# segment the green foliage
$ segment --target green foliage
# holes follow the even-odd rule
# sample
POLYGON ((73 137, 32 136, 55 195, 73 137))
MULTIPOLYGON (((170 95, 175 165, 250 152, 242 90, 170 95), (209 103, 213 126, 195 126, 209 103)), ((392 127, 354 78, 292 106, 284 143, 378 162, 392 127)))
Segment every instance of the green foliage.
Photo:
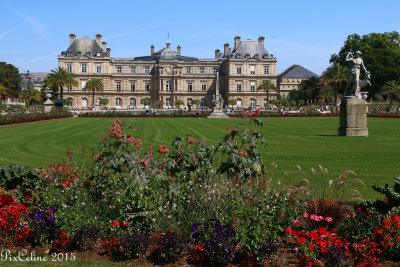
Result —
POLYGON ((178 99, 174 101, 175 106, 178 108, 180 108, 181 105, 184 105, 184 102, 182 100, 178 99))
POLYGON ((26 100, 26 105, 28 109, 32 104, 36 102, 36 103, 40 102, 42 98, 39 91, 37 90, 32 86, 27 90, 23 90, 21 93, 21 97, 26 100))
POLYGON ((22 185, 27 185, 29 181, 33 181, 36 177, 32 170, 21 164, 11 164, 9 165, 1 166, 0 169, 0 187, 6 187, 7 190, 10 190, 15 189, 22 185))
POLYGON ((100 104, 103 106, 105 106, 109 103, 109 99, 107 98, 103 98, 100 100, 100 104))
POLYGON ((0 96, 3 97, 5 96, 14 97, 18 96, 21 88, 21 84, 19 72, 18 68, 17 68, 11 64, 7 64, 6 62, 0 62, 0 96))
POLYGON ((269 80, 265 80, 264 82, 257 87, 257 90, 264 90, 266 92, 267 96, 267 103, 269 100, 269 91, 273 91, 277 92, 278 90, 276 86, 269 80))
POLYGON ((229 99, 228 102, 228 104, 232 106, 232 107, 236 105, 237 104, 237 100, 235 99, 229 99))
POLYGON ((396 208, 400 208, 400 177, 395 178, 395 183, 393 187, 387 184, 384 185, 386 186, 378 185, 373 185, 372 187, 375 191, 385 195, 385 199, 383 200, 368 200, 364 202, 360 203, 360 206, 364 208, 372 208, 376 210, 378 212, 382 214, 386 214, 395 209, 396 208))
POLYGON ((347 52, 353 51, 362 51, 362 58, 366 67, 371 73, 371 88, 368 88, 371 96, 379 93, 382 87, 387 81, 396 80, 400 77, 400 36, 398 32, 394 31, 393 32, 377 33, 372 33, 361 36, 357 34, 349 35, 343 46, 338 53, 331 56, 330 62, 333 64, 339 64, 342 66, 346 66, 350 67, 351 62, 346 62, 345 60, 347 52))
POLYGON ((140 103, 144 106, 146 106, 150 104, 150 100, 147 98, 142 98, 140 101, 140 103))
POLYGON ((69 72, 63 68, 59 67, 58 69, 52 70, 50 74, 47 76, 46 81, 46 85, 50 87, 50 88, 54 87, 58 89, 59 89, 59 98, 63 100, 63 90, 64 86, 78 86, 79 84, 77 80, 75 79, 76 75, 70 72, 69 72))
POLYGON ((351 214, 338 229, 338 234, 349 241, 349 243, 357 243, 361 242, 365 239, 373 239, 373 232, 376 228, 381 222, 382 217, 370 212, 369 213, 359 210, 355 215, 351 214))
POLYGON ((88 80, 84 88, 85 91, 92 91, 92 104, 93 108, 95 106, 95 102, 94 98, 96 90, 97 92, 101 92, 104 90, 104 86, 101 80, 95 78, 91 78, 93 79, 88 80))

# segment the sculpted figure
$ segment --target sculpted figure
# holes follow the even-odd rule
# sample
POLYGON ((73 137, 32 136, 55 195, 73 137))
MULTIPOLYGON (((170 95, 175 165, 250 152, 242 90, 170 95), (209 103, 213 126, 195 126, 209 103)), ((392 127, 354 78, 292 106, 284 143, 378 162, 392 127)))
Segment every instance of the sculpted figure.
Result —
POLYGON ((355 96, 359 98, 361 98, 361 96, 360 89, 368 84, 370 85, 370 72, 368 72, 364 65, 363 61, 360 57, 361 53, 360 51, 356 51, 356 57, 353 57, 353 53, 349 51, 346 57, 346 61, 352 61, 353 63, 348 76, 348 80, 344 95, 347 96, 355 96), (362 67, 366 75, 366 79, 360 81, 360 70, 362 67), (354 87, 353 85, 350 89, 350 85, 354 83, 354 87))

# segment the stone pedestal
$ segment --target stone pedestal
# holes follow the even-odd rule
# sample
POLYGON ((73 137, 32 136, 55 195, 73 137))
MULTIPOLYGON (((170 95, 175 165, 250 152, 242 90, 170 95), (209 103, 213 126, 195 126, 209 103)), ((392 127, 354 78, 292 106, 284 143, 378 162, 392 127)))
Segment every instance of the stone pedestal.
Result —
POLYGON ((207 117, 210 118, 231 118, 225 113, 224 113, 222 109, 218 109, 214 108, 213 112, 207 117))
POLYGON ((340 105, 340 126, 338 130, 339 136, 368 136, 367 119, 367 105, 364 99, 351 96, 346 96, 340 105))
POLYGON ((54 105, 53 104, 48 98, 44 103, 43 106, 44 104, 44 112, 47 113, 51 112, 52 109, 54 105))

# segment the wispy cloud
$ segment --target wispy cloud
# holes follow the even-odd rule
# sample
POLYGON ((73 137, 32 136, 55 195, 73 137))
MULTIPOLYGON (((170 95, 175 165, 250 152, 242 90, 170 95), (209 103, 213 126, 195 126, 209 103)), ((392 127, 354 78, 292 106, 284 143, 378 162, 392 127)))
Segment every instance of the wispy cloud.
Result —
POLYGON ((34 62, 36 62, 44 59, 50 57, 54 57, 54 56, 59 54, 59 52, 52 52, 54 53, 50 53, 39 57, 33 58, 27 61, 22 65, 27 66, 33 63, 34 62))
POLYGON ((156 26, 150 26, 152 27, 147 27, 143 28, 133 31, 119 33, 114 35, 107 38, 104 38, 104 41, 107 41, 121 37, 132 35, 137 33, 150 30, 156 28, 156 26))
POLYGON ((13 27, 7 30, 1 34, 0 35, 0 40, 6 36, 8 34, 19 28, 19 27, 23 25, 26 21, 24 19, 24 21, 13 27))
POLYGON ((19 16, 24 19, 24 22, 28 22, 38 36, 45 38, 47 37, 47 30, 45 24, 44 24, 33 16, 29 16, 19 11, 15 11, 15 14, 19 16))

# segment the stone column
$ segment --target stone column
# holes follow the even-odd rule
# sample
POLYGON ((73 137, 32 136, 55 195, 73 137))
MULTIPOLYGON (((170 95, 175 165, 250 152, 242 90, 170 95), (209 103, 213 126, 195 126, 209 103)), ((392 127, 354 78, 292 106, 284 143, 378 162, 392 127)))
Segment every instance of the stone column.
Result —
POLYGON ((339 136, 368 136, 367 119, 367 105, 364 99, 351 96, 346 96, 341 103, 340 108, 340 126, 338 130, 339 136))

